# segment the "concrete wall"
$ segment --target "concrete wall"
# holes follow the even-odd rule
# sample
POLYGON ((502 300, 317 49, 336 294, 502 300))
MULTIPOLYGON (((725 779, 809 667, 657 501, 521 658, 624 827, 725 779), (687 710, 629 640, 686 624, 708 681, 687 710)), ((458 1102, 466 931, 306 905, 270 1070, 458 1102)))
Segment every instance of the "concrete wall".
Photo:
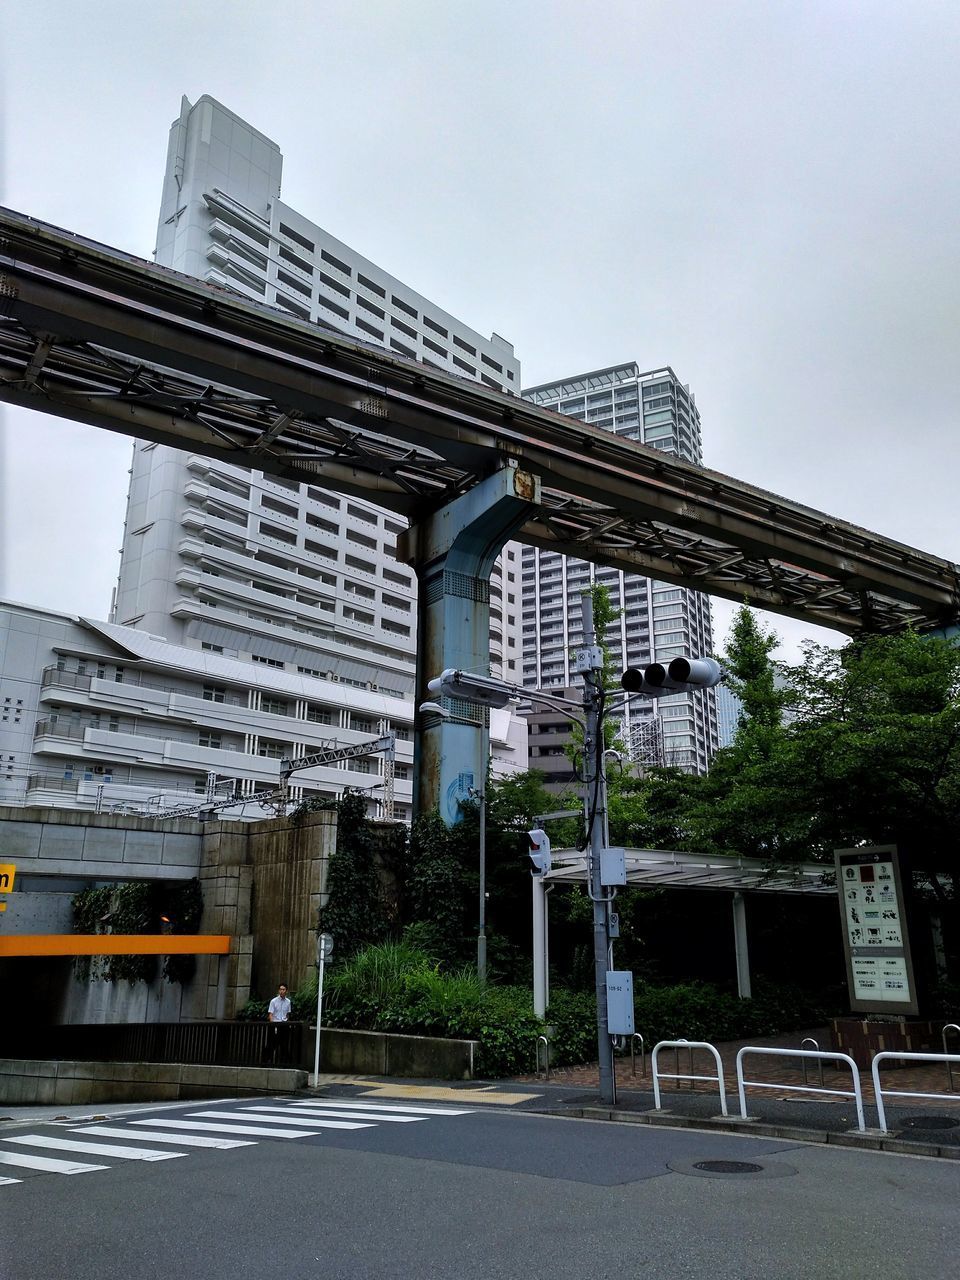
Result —
POLYGON ((478 1042, 324 1028, 321 1033, 321 1069, 326 1072, 428 1079, 473 1079, 474 1063, 478 1042))
POLYGON ((228 956, 197 956, 195 978, 181 986, 158 978, 150 983, 77 982, 71 960, 55 958, 0 959, 0 1024, 13 1026, 26 999, 36 1019, 50 1023, 142 1022, 234 1018, 251 995, 268 998, 281 980, 294 989, 314 971, 317 915, 325 890, 327 867, 336 845, 336 811, 308 814, 299 825, 287 817, 254 822, 198 822, 74 811, 0 807, 0 861, 16 863, 16 883, 0 922, 3 934, 73 932, 71 897, 81 885, 131 879, 200 879, 205 904, 199 932, 231 936, 228 956))
POLYGON ((4 1059, 0 1061, 0 1106, 45 1105, 82 1105, 107 1102, 201 1099, 238 1095, 243 1096, 292 1092, 307 1087, 307 1072, 303 1070, 151 1063, 77 1062, 4 1059))
MULTIPOLYGON (((119 814, 96 814, 90 811, 55 808, 0 806, 0 852, 3 861, 17 864, 17 877, 35 874, 105 879, 184 879, 196 875, 200 864, 203 826, 194 820, 149 818, 119 814)), ((15 894, 9 899, 7 928, 13 932, 27 932, 31 930, 12 927, 18 905, 15 894)))

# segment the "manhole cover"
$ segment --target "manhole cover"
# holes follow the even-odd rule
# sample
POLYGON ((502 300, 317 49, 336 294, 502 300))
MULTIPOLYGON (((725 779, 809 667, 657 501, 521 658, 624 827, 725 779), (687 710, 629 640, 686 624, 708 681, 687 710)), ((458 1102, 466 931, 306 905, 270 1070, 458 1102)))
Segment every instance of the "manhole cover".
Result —
POLYGON ((687 1160, 668 1160, 667 1167, 673 1172, 701 1178, 718 1178, 747 1176, 753 1178, 765 1179, 796 1175, 797 1169, 780 1161, 766 1159, 761 1163, 729 1159, 702 1159, 697 1161, 687 1160))
POLYGON ((908 1117, 899 1123, 900 1129, 947 1129, 957 1127, 960 1123, 960 1119, 948 1116, 928 1115, 921 1115, 908 1117))
POLYGON ((709 1160, 694 1163, 694 1167, 701 1172, 735 1174, 744 1174, 762 1172, 763 1166, 758 1164, 744 1161, 728 1160, 709 1160))

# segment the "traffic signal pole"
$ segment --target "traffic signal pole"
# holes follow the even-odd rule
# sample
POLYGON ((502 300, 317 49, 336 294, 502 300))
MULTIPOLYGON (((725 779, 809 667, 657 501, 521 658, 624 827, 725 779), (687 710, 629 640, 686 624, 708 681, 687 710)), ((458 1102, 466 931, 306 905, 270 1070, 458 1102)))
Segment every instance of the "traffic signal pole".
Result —
POLYGON ((606 787, 603 756, 603 731, 601 714, 603 698, 602 655, 596 644, 592 596, 585 594, 582 600, 585 650, 583 659, 585 735, 584 744, 584 810, 587 827, 589 890, 593 905, 593 921, 600 1103, 614 1105, 616 1098, 612 1044, 608 1029, 606 977, 609 960, 609 915, 608 893, 601 881, 601 855, 606 827, 606 787))

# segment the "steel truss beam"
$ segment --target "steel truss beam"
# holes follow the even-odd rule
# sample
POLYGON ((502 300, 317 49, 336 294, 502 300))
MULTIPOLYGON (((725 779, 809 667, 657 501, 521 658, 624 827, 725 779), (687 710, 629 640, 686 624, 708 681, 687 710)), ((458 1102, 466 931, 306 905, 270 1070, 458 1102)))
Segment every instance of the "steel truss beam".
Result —
POLYGON ((12 212, 0 210, 0 400, 363 497, 419 521, 511 459, 542 480, 542 502, 517 536, 522 541, 850 632, 942 627, 960 621, 960 578, 956 565, 709 470, 324 329, 12 212))

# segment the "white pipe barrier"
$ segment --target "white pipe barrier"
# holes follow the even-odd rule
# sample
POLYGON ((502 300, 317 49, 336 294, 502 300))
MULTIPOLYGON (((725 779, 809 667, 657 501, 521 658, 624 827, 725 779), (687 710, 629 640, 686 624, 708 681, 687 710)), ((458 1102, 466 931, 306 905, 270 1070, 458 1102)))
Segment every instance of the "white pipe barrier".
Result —
POLYGON ((759 1088, 828 1094, 854 1098, 856 1102, 859 1132, 866 1131, 859 1069, 851 1057, 842 1053, 796 1049, 784 1049, 756 1046, 745 1046, 738 1052, 736 1061, 737 1081, 741 1118, 748 1119, 744 1085, 759 1088), (781 1057, 826 1059, 845 1062, 851 1069, 854 1087, 853 1091, 817 1087, 806 1085, 794 1085, 746 1080, 743 1075, 743 1059, 746 1054, 777 1056, 781 1057))
POLYGON ((707 1042, 678 1040, 657 1042, 651 1053, 651 1068, 654 1093, 655 1109, 661 1110, 659 1079, 661 1075, 666 1079, 687 1079, 693 1081, 698 1080, 716 1082, 719 1087, 722 1116, 728 1116, 722 1062, 719 1053, 713 1045, 707 1042), (690 1073, 680 1073, 679 1069, 674 1073, 658 1072, 657 1057, 661 1049, 678 1049, 683 1047, 691 1050, 701 1048, 712 1054, 717 1066, 717 1076, 703 1076, 690 1073))
MULTIPOLYGON (((942 1029, 942 1046, 943 1054, 948 1056, 947 1039, 947 1034, 950 1030, 960 1035, 960 1027, 956 1024, 946 1024, 942 1029)), ((952 1062, 948 1062, 947 1067, 948 1080, 950 1090, 953 1091, 955 1087, 953 1077, 953 1066, 952 1062)))
MULTIPOLYGON (((871 1068, 880 1130, 885 1133, 889 1131, 887 1127, 880 1081, 879 1065, 881 1060, 890 1059, 905 1061, 920 1061, 946 1063, 950 1066, 955 1063, 960 1063, 960 1055, 920 1053, 910 1053, 894 1051, 883 1051, 874 1056, 871 1068)), ((935 1099, 951 1096, 941 1093, 930 1093, 915 1091, 901 1091, 886 1089, 887 1097, 906 1097, 935 1099)))

